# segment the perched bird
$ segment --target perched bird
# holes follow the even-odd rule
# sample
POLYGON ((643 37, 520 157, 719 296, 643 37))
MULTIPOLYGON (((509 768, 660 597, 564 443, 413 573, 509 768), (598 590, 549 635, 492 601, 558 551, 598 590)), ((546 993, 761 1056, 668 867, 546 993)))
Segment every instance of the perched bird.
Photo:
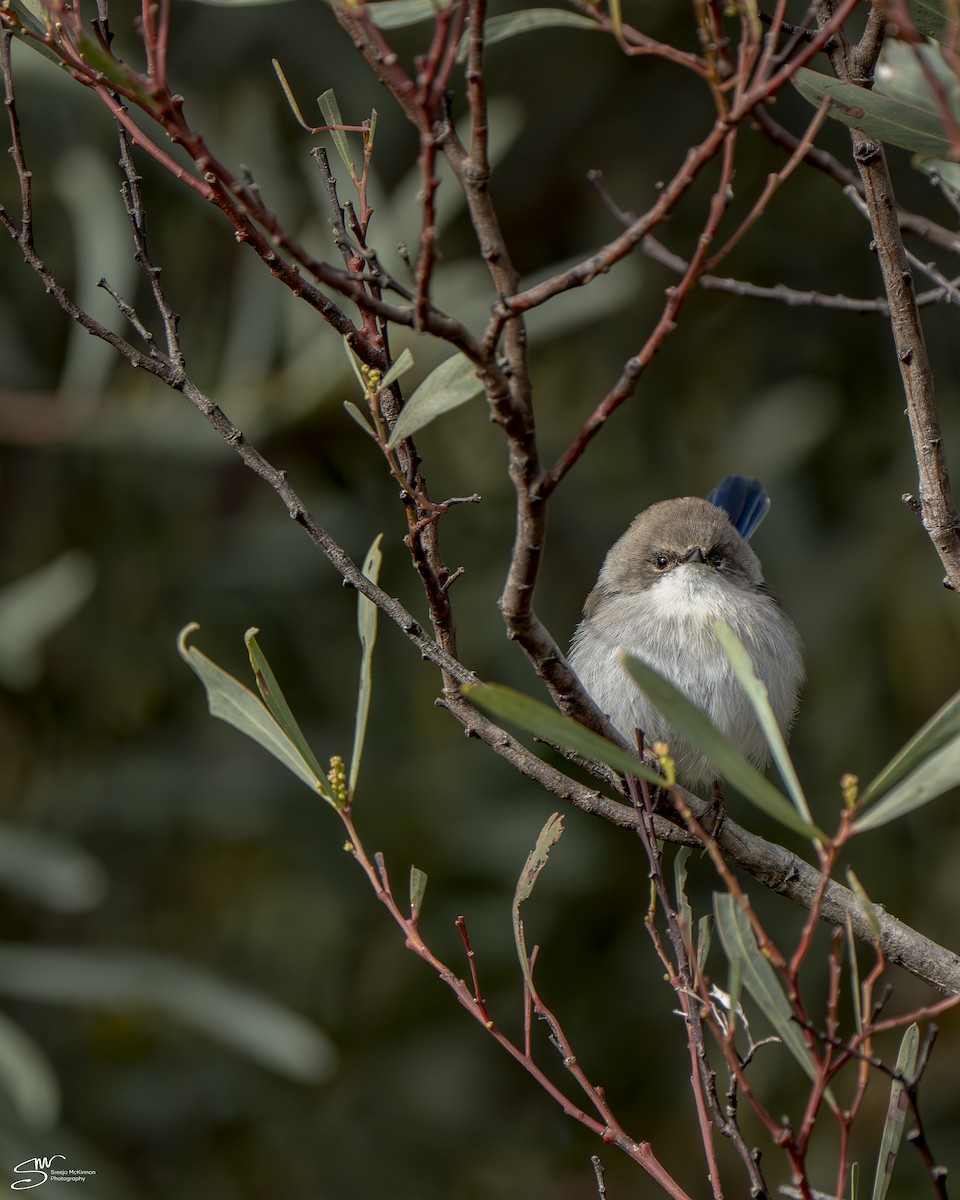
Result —
POLYGON ((684 740, 651 703, 619 659, 624 651, 648 663, 700 707, 741 753, 759 767, 766 765, 767 747, 748 700, 716 638, 714 622, 721 619, 733 629, 749 653, 758 677, 765 683, 778 724, 786 735, 794 718, 804 674, 801 638, 764 580, 760 562, 746 542, 768 512, 770 501, 759 480, 729 475, 706 498, 688 497, 659 502, 640 513, 607 555, 572 640, 569 661, 587 691, 629 742, 642 730, 646 746, 668 742, 680 781, 693 788, 710 782, 716 774, 704 754, 684 740))

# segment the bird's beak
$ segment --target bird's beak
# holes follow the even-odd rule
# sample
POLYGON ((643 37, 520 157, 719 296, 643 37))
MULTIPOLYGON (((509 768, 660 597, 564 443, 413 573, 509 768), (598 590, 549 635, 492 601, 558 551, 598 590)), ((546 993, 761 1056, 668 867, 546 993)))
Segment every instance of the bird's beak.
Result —
POLYGON ((701 546, 694 546, 679 560, 683 563, 705 563, 705 556, 701 546))

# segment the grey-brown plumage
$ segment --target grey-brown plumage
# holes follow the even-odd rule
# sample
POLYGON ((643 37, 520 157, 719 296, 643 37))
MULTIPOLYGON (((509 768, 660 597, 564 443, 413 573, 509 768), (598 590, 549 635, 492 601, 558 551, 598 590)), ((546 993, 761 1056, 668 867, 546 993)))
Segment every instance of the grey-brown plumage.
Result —
POLYGON ((569 660, 586 689, 620 732, 632 742, 637 728, 643 731, 647 746, 659 741, 668 742, 681 782, 699 787, 717 775, 703 754, 685 742, 654 707, 623 666, 619 657, 624 651, 649 663, 700 707, 746 757, 761 767, 767 759, 767 747, 748 701, 716 639, 713 625, 719 618, 730 625, 750 654, 756 672, 767 686, 771 704, 782 730, 787 733, 796 713, 798 693, 804 677, 801 638, 764 581, 759 560, 722 508, 694 496, 660 502, 640 513, 606 557, 596 585, 586 600, 583 619, 574 634, 569 660))

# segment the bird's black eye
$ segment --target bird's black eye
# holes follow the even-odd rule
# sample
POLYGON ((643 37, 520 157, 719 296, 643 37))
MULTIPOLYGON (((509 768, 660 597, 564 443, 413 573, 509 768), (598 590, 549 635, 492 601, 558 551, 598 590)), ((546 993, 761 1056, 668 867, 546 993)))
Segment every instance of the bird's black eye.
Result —
POLYGON ((715 548, 708 552, 706 558, 708 563, 713 566, 719 566, 723 561, 724 557, 722 553, 719 549, 715 548))
POLYGON ((664 570, 668 565, 669 560, 664 554, 660 554, 655 557, 654 563, 658 570, 664 570))

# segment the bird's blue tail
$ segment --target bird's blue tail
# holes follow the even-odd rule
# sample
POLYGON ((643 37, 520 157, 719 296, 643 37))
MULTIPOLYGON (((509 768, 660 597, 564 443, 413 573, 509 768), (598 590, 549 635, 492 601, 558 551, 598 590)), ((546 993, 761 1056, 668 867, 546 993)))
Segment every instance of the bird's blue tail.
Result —
POLYGON ((770 506, 770 500, 763 485, 759 480, 737 475, 730 475, 723 479, 705 498, 711 503, 727 512, 731 522, 745 540, 749 539, 766 515, 770 506))

